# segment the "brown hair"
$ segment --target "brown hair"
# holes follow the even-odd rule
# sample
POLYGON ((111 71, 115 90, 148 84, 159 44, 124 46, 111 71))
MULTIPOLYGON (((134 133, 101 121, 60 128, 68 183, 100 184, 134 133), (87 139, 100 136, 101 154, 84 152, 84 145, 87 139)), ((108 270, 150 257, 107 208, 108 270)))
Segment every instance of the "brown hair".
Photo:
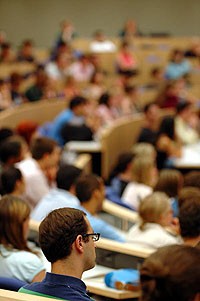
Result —
POLYGON ((180 206, 179 217, 179 221, 180 225, 181 235, 184 238, 196 238, 200 237, 200 192, 198 196, 191 196, 191 198, 185 200, 181 207, 180 206))
POLYGON ((185 201, 189 200, 194 197, 199 197, 200 195, 200 189, 195 187, 188 187, 190 186, 182 188, 180 192, 179 191, 178 200, 179 208, 183 205, 185 201))
POLYGON ((141 289, 141 294, 140 301, 192 301, 200 291, 200 269, 198 268, 200 260, 200 251, 196 248, 183 245, 173 245, 171 246, 163 247, 148 257, 143 263, 140 271, 141 289))
POLYGON ((189 187, 187 186, 194 187, 200 188, 200 171, 192 171, 188 173, 187 173, 184 178, 184 187, 189 187))
POLYGON ((163 169, 165 170, 161 170, 158 181, 154 189, 154 191, 159 191, 164 192, 170 197, 176 197, 178 194, 181 184, 182 175, 179 171, 170 169, 163 169))
POLYGON ((76 195, 82 204, 83 203, 88 201, 91 199, 92 195, 95 190, 99 190, 103 184, 103 180, 98 176, 94 174, 90 174, 88 175, 83 175, 81 176, 77 179, 75 187, 76 195))
POLYGON ((10 195, 4 195, 0 200, 0 243, 9 248, 14 248, 19 250, 23 250, 31 252, 30 248, 28 247, 26 238, 24 237, 23 228, 24 221, 29 218, 30 214, 30 208, 26 202, 14 196, 10 195))
POLYGON ((51 154, 54 150, 57 145, 57 143, 52 139, 45 137, 39 137, 35 138, 31 141, 30 148, 32 156, 35 160, 39 160, 43 158, 44 154, 48 153, 51 154))
MULTIPOLYGON (((72 208, 62 208, 51 211, 47 216, 41 223, 39 229, 39 240, 41 248, 45 256, 49 262, 53 263, 58 260, 63 259, 67 257, 71 254, 72 249, 72 245, 78 235, 83 235, 87 233, 88 229, 88 225, 87 225, 84 212, 80 210, 72 208)), ((88 239, 86 237, 85 241, 88 239)))

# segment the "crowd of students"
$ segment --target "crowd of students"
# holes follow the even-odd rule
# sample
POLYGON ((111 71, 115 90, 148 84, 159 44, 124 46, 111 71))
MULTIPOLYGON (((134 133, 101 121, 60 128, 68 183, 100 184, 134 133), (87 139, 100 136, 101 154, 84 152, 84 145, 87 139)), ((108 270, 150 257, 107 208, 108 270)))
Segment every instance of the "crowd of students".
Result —
MULTIPOLYGON (((81 279, 82 273, 95 265, 95 243, 100 236, 124 243, 128 241, 134 245, 144 246, 156 250, 163 247, 145 261, 141 268, 141 300, 188 300, 199 301, 199 284, 200 276, 198 271, 194 271, 200 256, 198 247, 200 239, 199 215, 200 211, 200 172, 193 172, 183 177, 178 171, 170 169, 173 165, 173 158, 181 155, 183 145, 198 142, 200 126, 198 114, 193 108, 194 103, 188 98, 181 98, 179 87, 170 86, 167 95, 160 97, 144 107, 145 122, 136 144, 130 152, 121 154, 109 178, 105 180, 94 174, 86 174, 72 165, 65 164, 62 159, 62 146, 69 140, 91 140, 98 136, 102 127, 108 126, 121 116, 133 114, 143 109, 137 102, 137 88, 129 83, 135 78, 140 70, 129 48, 129 41, 123 41, 122 47, 116 57, 116 70, 117 78, 113 79, 110 90, 105 83, 106 75, 95 56, 83 54, 71 48, 70 43, 75 35, 75 30, 69 22, 63 22, 61 32, 52 51, 52 59, 44 66, 39 66, 36 71, 36 82, 21 95, 20 80, 19 74, 12 75, 10 81, 0 80, 0 101, 2 110, 24 102, 59 96, 64 97, 69 101, 69 107, 58 115, 48 128, 34 126, 26 140, 10 129, 0 129, 0 158, 1 164, 0 187, 2 196, 0 200, 0 276, 21 279, 28 283, 44 280, 27 286, 20 291, 72 300, 91 300, 81 279), (127 233, 123 233, 99 217, 105 196, 121 205, 138 212, 140 219, 127 233), (30 217, 41 222, 39 233, 40 246, 45 256, 52 263, 52 273, 47 273, 44 279, 45 270, 40 250, 28 242, 28 225, 30 217), (165 107, 175 108, 175 115, 164 118, 158 128, 158 111, 165 107), (173 270, 179 259, 183 267, 177 266, 177 274, 173 270), (79 83, 83 81, 87 81, 82 90, 79 83), (180 289, 174 290, 175 283, 180 289), (62 88, 58 88, 60 83, 64 84, 62 88)), ((165 71, 165 76, 159 80, 165 85, 172 79, 186 83, 183 76, 190 72, 190 67, 179 51, 175 51, 171 61, 165 71)), ((25 41, 17 57, 18 61, 36 63, 32 53, 32 41, 25 41)), ((4 40, 1 44, 1 62, 8 63, 14 62, 14 56, 11 56, 8 43, 4 40)), ((109 46, 115 51, 101 33, 97 32, 95 37, 96 41, 90 48, 98 52, 104 41, 104 50, 109 46)), ((134 23, 127 23, 128 32, 123 34, 127 38, 137 33, 134 23)))

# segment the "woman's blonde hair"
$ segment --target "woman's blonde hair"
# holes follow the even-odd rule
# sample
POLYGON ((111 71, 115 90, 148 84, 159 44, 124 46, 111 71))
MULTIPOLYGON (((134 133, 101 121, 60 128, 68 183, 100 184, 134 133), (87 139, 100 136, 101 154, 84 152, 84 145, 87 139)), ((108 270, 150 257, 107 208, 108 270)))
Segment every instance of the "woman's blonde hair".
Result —
POLYGON ((17 197, 10 195, 4 195, 0 200, 0 243, 9 248, 13 248, 21 250, 31 251, 27 245, 27 241, 24 235, 24 231, 23 226, 25 221, 29 218, 30 214, 30 208, 26 202, 17 197))
POLYGON ((155 192, 142 199, 140 203, 138 212, 141 219, 140 229, 144 231, 146 223, 159 223, 159 222, 161 215, 165 213, 170 207, 170 202, 169 198, 165 193, 161 192, 155 192))
POLYGON ((154 167, 155 169, 155 164, 154 160, 150 157, 144 157, 137 156, 134 158, 132 172, 134 182, 135 180, 137 183, 141 183, 146 185, 151 186, 152 180, 152 174, 151 172, 154 167))
POLYGON ((134 155, 138 157, 149 157, 153 159, 154 161, 156 158, 156 152, 155 148, 152 144, 143 142, 141 143, 137 143, 133 145, 132 149, 131 149, 134 155))

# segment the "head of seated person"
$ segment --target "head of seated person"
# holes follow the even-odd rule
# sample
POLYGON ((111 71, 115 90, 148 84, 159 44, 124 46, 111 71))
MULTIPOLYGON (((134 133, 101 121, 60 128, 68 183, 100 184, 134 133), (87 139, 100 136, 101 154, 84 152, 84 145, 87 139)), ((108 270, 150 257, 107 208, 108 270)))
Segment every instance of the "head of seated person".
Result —
POLYGON ((61 189, 71 192, 73 194, 75 194, 75 184, 80 175, 81 175, 82 171, 81 169, 69 164, 64 164, 59 167, 56 177, 56 183, 58 188, 61 189))
POLYGON ((192 171, 188 173, 187 173, 184 178, 184 187, 195 187, 200 189, 200 172, 198 171, 192 171))
POLYGON ((162 227, 166 227, 170 225, 172 221, 172 211, 170 201, 168 197, 165 193, 161 192, 154 192, 154 193, 144 198, 141 202, 139 206, 139 214, 142 220, 140 226, 141 231, 145 231, 146 224, 149 223, 155 223, 161 225, 162 227))
POLYGON ((200 195, 200 189, 196 187, 188 186, 187 187, 183 187, 179 192, 178 197, 178 199, 179 209, 185 201, 193 197, 199 197, 200 195))
POLYGON ((38 252, 33 250, 28 243, 27 240, 29 228, 30 208, 26 202, 19 198, 10 194, 8 194, 3 196, 0 200, 0 276, 12 278, 16 278, 23 281, 30 282, 41 281, 45 274, 44 270, 44 266, 38 252))
POLYGON ((102 210, 102 207, 105 196, 105 190, 103 180, 98 176, 94 174, 87 175, 83 175, 78 178, 75 185, 75 189, 76 195, 80 201, 81 205, 93 215, 94 215, 102 210))
POLYGON ((170 198, 174 198, 177 197, 182 187, 183 183, 183 178, 182 174, 178 170, 168 169, 164 169, 160 171, 160 172, 156 186, 154 188, 155 191, 158 191, 166 193, 170 198))
POLYGON ((3 166, 3 167, 10 166, 24 159, 28 154, 28 147, 26 141, 21 137, 16 135, 12 135, 12 136, 7 138, 0 146, 0 160, 3 166))
POLYGON ((6 168, 1 172, 0 181, 1 193, 2 195, 7 194, 11 194, 15 196, 22 196, 22 195, 25 191, 25 184, 21 171, 17 168, 13 166, 11 166, 6 168))
POLYGON ((39 240, 41 248, 46 258, 51 264, 51 273, 47 273, 45 279, 40 283, 28 285, 21 289, 21 291, 29 294, 43 295, 55 297, 67 300, 90 300, 90 298, 87 294, 85 284, 81 279, 83 272, 94 267, 96 258, 95 249, 95 242, 99 239, 100 233, 93 233, 93 230, 84 212, 80 210, 65 207, 65 208, 56 209, 49 213, 45 219, 41 223, 39 229, 39 240))
POLYGON ((158 174, 157 169, 155 163, 155 159, 150 157, 142 157, 139 155, 140 156, 135 156, 134 159, 132 167, 132 180, 138 183, 140 183, 151 187, 155 187, 154 186, 157 181, 157 178, 158 174))
POLYGON ((141 301, 165 301, 169 300, 174 301, 178 300, 181 301, 198 301, 200 297, 200 289, 199 285, 200 281, 200 271, 197 267, 200 261, 200 251, 196 248, 183 245, 174 245, 160 248, 160 249, 148 257, 144 262, 140 270, 141 290, 141 301))
POLYGON ((156 151, 154 146, 153 145, 149 143, 141 142, 142 143, 137 143, 133 145, 132 150, 133 154, 138 157, 149 157, 153 159, 154 161, 156 158, 156 151))
POLYGON ((180 232, 185 244, 195 247, 200 241, 200 193, 198 197, 197 195, 196 197, 191 195, 188 199, 186 199, 180 208, 179 214, 180 232))

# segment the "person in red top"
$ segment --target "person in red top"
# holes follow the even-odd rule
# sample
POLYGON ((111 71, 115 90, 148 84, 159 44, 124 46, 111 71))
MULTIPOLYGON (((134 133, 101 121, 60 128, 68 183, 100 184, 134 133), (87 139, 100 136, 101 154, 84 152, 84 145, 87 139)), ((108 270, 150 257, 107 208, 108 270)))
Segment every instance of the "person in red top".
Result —
POLYGON ((117 60, 116 62, 117 68, 117 72, 120 74, 130 76, 136 75, 138 71, 137 70, 137 63, 130 48, 130 46, 128 42, 124 41, 121 46, 120 50, 117 56, 117 60))

